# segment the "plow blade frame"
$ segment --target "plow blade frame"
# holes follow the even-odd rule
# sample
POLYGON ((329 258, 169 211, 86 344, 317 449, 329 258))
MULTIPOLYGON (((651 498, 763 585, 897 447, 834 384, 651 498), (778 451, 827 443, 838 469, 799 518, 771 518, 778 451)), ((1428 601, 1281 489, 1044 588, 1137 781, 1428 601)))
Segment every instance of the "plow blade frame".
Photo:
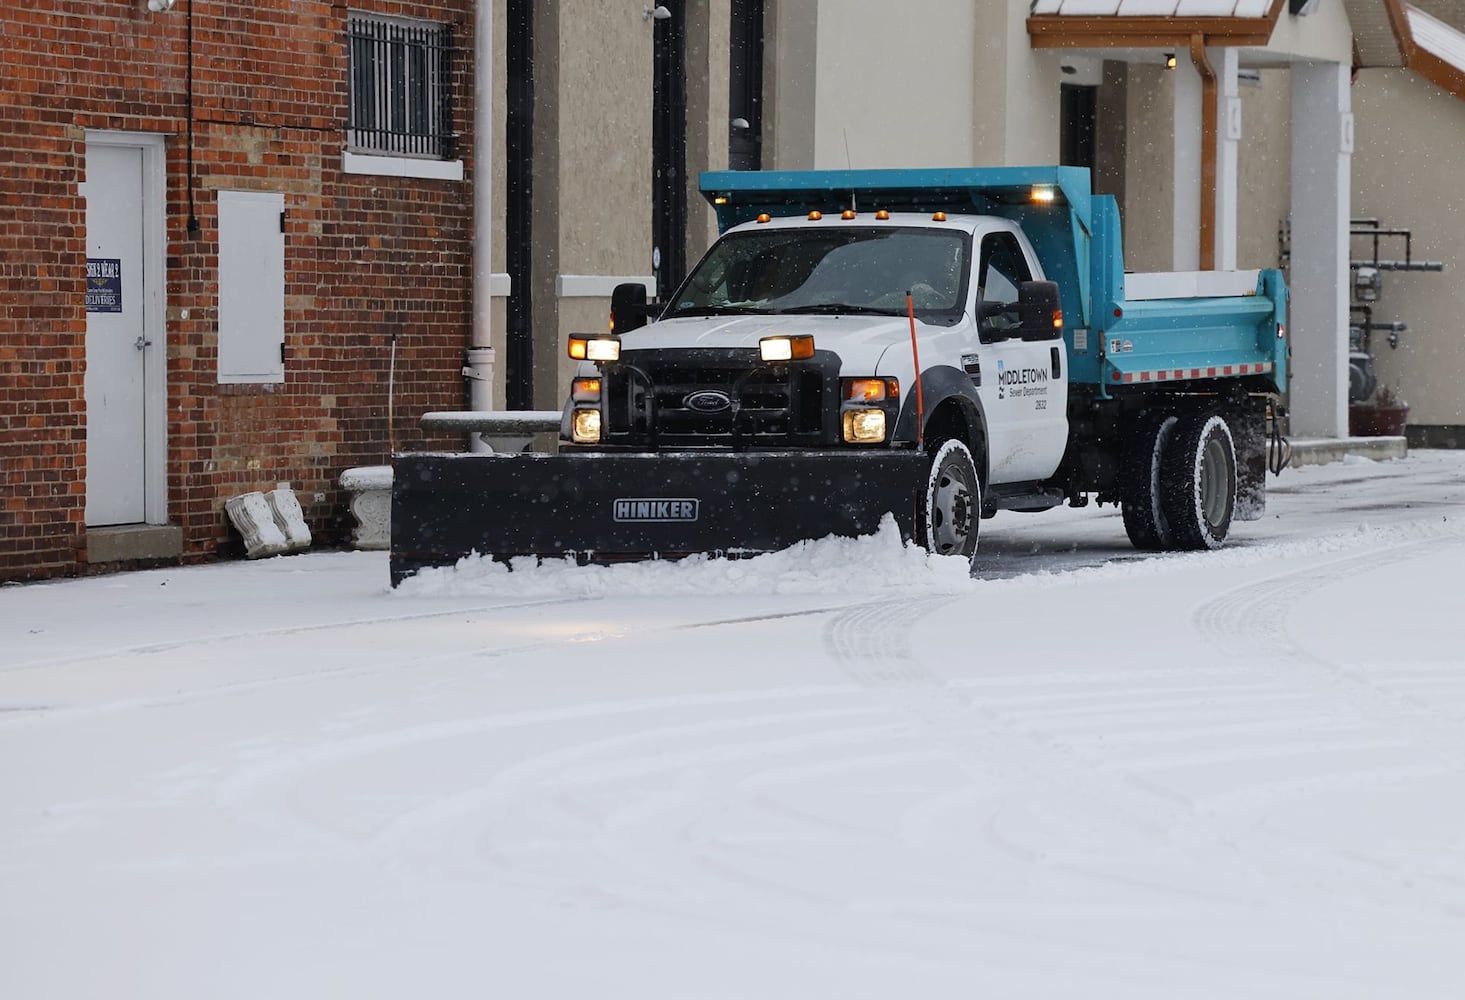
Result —
POLYGON ((500 559, 529 556, 611 562, 637 558, 672 558, 695 553, 736 556, 775 551, 800 541, 832 535, 853 536, 873 533, 886 513, 892 514, 905 539, 911 538, 919 493, 925 486, 929 459, 920 451, 820 452, 773 453, 543 454, 433 453, 401 454, 395 458, 392 495, 390 570, 393 587, 422 568, 451 565, 472 553, 500 559))

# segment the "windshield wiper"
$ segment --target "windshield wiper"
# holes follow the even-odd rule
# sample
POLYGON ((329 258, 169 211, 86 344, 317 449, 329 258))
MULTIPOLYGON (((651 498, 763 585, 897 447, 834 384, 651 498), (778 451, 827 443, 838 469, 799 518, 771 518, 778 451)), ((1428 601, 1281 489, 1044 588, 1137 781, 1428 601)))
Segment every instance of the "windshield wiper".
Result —
POLYGON ((833 303, 818 303, 782 308, 775 311, 781 314, 853 315, 880 315, 893 316, 898 314, 895 310, 870 306, 833 303))
POLYGON ((707 316, 732 315, 765 314, 773 311, 765 308, 745 306, 725 305, 721 306, 705 306, 699 307, 689 306, 676 309, 666 314, 666 318, 677 318, 707 316))

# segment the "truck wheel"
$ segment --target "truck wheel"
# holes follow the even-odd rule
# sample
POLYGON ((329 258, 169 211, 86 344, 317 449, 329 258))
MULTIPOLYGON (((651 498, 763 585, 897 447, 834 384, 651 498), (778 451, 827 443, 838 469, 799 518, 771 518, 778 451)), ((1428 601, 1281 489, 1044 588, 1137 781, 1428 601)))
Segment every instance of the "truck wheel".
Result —
POLYGON ((1172 437, 1177 417, 1170 414, 1151 414, 1141 418, 1122 454, 1119 481, 1123 521, 1129 538, 1136 548, 1147 551, 1159 551, 1169 548, 1173 542, 1161 500, 1160 480, 1162 459, 1172 437))
POLYGON ((1233 438, 1225 418, 1216 413, 1202 413, 1182 418, 1161 458, 1161 484, 1163 513, 1170 530, 1173 548, 1194 550, 1219 548, 1225 542, 1235 509, 1237 482, 1237 469, 1233 438))
POLYGON ((981 509, 981 486, 973 457, 966 444, 952 438, 942 443, 934 455, 923 500, 924 504, 918 527, 920 543, 932 554, 960 556, 970 561, 976 553, 981 509))

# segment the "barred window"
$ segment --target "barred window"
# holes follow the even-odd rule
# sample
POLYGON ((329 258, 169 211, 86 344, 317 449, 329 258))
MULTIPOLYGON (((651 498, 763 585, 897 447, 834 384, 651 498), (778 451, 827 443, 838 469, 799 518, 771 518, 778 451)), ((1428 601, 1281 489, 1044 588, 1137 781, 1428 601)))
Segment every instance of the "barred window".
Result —
POLYGON ((456 155, 452 108, 452 25, 351 12, 348 21, 350 73, 349 88, 348 146, 352 151, 434 159, 453 159, 456 155))

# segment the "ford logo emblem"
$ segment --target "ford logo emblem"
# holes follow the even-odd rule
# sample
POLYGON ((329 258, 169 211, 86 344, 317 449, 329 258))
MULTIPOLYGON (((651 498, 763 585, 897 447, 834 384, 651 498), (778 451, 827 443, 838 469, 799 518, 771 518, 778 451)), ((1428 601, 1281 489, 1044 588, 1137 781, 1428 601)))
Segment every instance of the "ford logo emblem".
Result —
POLYGON ((703 413, 713 413, 722 411, 730 408, 732 404, 731 399, 727 393, 716 390, 703 390, 691 393, 684 398, 684 405, 689 409, 703 413))

